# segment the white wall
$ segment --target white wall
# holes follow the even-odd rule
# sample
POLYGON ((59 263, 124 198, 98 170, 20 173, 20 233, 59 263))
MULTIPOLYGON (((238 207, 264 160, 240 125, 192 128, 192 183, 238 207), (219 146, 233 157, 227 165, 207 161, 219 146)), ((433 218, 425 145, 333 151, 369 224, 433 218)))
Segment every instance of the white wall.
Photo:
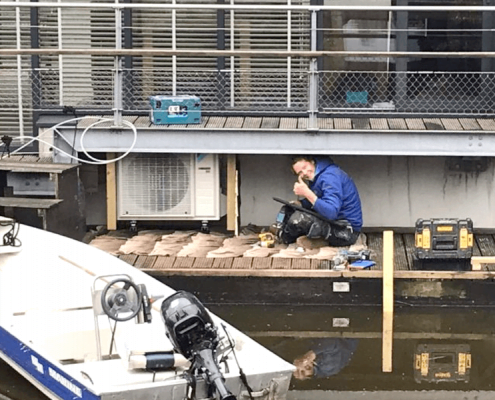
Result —
MULTIPOLYGON (((364 227, 413 227, 418 218, 448 217, 473 219, 475 228, 495 228, 495 207, 494 162, 490 163, 487 172, 474 173, 450 172, 446 165, 447 157, 387 157, 365 156, 334 156, 334 161, 353 177, 359 190, 363 207, 364 227)), ((292 189, 294 177, 290 171, 290 157, 282 155, 240 155, 240 193, 242 201, 240 206, 241 226, 250 223, 262 226, 270 225, 274 220, 281 205, 271 199, 275 196, 290 200, 295 199, 292 189)))

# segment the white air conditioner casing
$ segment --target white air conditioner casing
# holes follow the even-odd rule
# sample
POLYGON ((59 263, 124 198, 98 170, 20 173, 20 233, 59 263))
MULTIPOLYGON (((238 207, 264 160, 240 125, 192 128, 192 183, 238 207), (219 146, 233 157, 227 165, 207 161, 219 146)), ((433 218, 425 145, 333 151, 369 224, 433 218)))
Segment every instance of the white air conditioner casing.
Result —
POLYGON ((125 220, 218 220, 220 216, 220 203, 219 164, 217 155, 209 154, 176 154, 149 153, 145 154, 131 154, 118 162, 117 178, 118 210, 118 219, 125 220))

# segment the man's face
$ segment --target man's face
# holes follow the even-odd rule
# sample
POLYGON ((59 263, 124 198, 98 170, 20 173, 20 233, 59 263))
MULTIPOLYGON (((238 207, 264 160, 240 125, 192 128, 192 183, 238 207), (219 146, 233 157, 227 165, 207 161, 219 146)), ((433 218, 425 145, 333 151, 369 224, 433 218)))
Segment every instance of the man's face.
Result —
POLYGON ((314 373, 314 367, 313 362, 307 359, 297 359, 293 362, 297 369, 293 372, 294 379, 295 378, 299 380, 304 380, 312 378, 312 377, 314 373))
POLYGON ((301 176, 304 180, 311 181, 314 179, 315 173, 315 166, 313 162, 305 160, 302 160, 297 162, 293 165, 293 169, 296 175, 301 176))

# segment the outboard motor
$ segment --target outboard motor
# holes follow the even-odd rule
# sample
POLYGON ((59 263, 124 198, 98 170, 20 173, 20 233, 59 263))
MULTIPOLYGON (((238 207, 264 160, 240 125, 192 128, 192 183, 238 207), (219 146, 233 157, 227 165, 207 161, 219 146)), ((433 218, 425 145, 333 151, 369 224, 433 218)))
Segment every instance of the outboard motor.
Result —
POLYGON ((216 350, 219 343, 219 338, 217 334, 217 330, 207 310, 193 294, 183 291, 178 291, 164 300, 161 307, 162 316, 165 324, 167 337, 170 339, 176 350, 192 362, 191 369, 205 370, 207 383, 215 389, 218 395, 221 400, 236 400, 235 396, 229 392, 225 385, 225 381, 216 361, 216 350))

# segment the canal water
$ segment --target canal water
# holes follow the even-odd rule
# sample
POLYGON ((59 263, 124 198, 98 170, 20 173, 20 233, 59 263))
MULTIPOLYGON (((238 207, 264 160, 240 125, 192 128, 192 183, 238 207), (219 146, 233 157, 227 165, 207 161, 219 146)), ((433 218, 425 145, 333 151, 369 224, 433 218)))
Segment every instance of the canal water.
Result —
MULTIPOLYGON (((495 399, 495 308, 475 308, 401 307, 395 309, 392 351, 392 372, 383 372, 382 351, 382 313, 379 307, 290 306, 207 305, 210 310, 291 363, 298 359, 305 365, 310 376, 306 379, 292 379, 290 387, 289 400, 389 400, 440 400, 482 400, 495 399), (309 363, 304 360, 313 356, 314 362, 309 363)), ((4 363, 0 361, 0 400, 46 400, 45 396, 4 363)))

